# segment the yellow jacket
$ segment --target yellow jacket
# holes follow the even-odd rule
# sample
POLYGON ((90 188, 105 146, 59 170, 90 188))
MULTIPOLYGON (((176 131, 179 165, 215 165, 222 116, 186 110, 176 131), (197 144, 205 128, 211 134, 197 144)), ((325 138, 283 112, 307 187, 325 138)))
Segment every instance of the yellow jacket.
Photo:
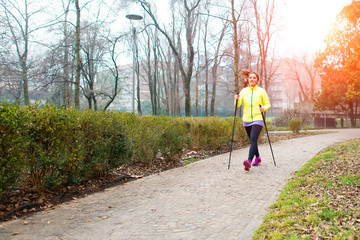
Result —
POLYGON ((256 86, 254 87, 247 87, 241 90, 238 101, 237 107, 240 107, 244 102, 243 121, 246 122, 252 122, 256 120, 263 120, 262 117, 259 107, 260 104, 264 109, 266 111, 271 107, 270 102, 267 94, 265 90, 266 89, 256 86))

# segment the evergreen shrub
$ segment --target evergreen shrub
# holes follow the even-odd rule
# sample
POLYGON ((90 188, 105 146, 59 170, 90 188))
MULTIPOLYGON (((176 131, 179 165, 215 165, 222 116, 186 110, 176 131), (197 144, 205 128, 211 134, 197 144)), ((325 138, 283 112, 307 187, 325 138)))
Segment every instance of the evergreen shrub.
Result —
MULTIPOLYGON (((24 106, 4 104, 0 104, 0 192, 16 187, 18 183, 25 183, 40 191, 55 189, 59 187, 74 184, 110 173, 114 169, 125 164, 143 163, 151 167, 156 157, 161 157, 166 161, 173 162, 180 159, 184 149, 205 150, 219 149, 230 145, 234 117, 224 119, 217 117, 191 118, 158 116, 150 116, 140 117, 132 113, 81 111, 70 108, 66 109, 50 105, 38 105, 24 106)), ((241 119, 237 117, 234 134, 234 141, 238 143, 244 143, 248 141, 241 119)))
POLYGON ((299 133, 301 128, 301 119, 297 118, 294 118, 290 120, 289 125, 290 130, 295 133, 299 133))
POLYGON ((24 163, 25 157, 26 142, 23 137, 27 133, 24 133, 24 120, 21 113, 19 111, 20 106, 16 104, 12 105, 6 104, 0 105, 0 197, 2 192, 2 191, 7 189, 8 187, 16 185, 21 174, 24 163))

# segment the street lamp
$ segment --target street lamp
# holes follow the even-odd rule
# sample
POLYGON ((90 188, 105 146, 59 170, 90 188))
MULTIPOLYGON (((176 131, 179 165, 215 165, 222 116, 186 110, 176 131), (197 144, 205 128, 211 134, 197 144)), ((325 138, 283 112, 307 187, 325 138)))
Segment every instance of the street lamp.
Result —
MULTIPOLYGON (((136 57, 136 29, 134 26, 132 30, 133 34, 133 70, 132 89, 132 112, 135 112, 135 75, 136 57)), ((142 20, 143 18, 142 16, 134 14, 129 14, 125 16, 130 20, 142 20)))

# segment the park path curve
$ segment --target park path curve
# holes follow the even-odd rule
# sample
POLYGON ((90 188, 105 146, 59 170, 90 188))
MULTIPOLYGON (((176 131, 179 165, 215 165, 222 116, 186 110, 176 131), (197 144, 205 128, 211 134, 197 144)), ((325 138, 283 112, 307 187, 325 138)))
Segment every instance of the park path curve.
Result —
POLYGON ((87 197, 63 204, 54 209, 37 213, 20 219, 0 223, 0 239, 4 240, 13 239, 51 239, 78 240, 83 239, 136 240, 147 239, 181 240, 201 239, 232 240, 251 239, 252 234, 260 225, 268 207, 275 201, 286 181, 305 163, 323 149, 332 144, 346 140, 360 137, 360 129, 337 129, 332 133, 315 135, 278 142, 272 144, 277 166, 274 166, 268 143, 258 146, 264 163, 260 166, 251 168, 250 172, 244 172, 242 163, 247 156, 248 148, 233 151, 232 155, 231 168, 227 169, 229 154, 224 154, 194 163, 187 166, 170 170, 138 180, 114 187, 87 197))

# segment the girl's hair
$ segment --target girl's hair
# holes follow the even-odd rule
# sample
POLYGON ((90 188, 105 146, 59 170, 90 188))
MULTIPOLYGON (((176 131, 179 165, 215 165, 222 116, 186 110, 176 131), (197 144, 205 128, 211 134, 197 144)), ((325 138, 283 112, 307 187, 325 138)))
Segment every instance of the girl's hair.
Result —
POLYGON ((255 74, 258 81, 259 81, 259 75, 255 72, 250 69, 242 69, 240 73, 242 76, 243 81, 242 81, 240 86, 244 88, 248 86, 248 78, 250 74, 255 74))

